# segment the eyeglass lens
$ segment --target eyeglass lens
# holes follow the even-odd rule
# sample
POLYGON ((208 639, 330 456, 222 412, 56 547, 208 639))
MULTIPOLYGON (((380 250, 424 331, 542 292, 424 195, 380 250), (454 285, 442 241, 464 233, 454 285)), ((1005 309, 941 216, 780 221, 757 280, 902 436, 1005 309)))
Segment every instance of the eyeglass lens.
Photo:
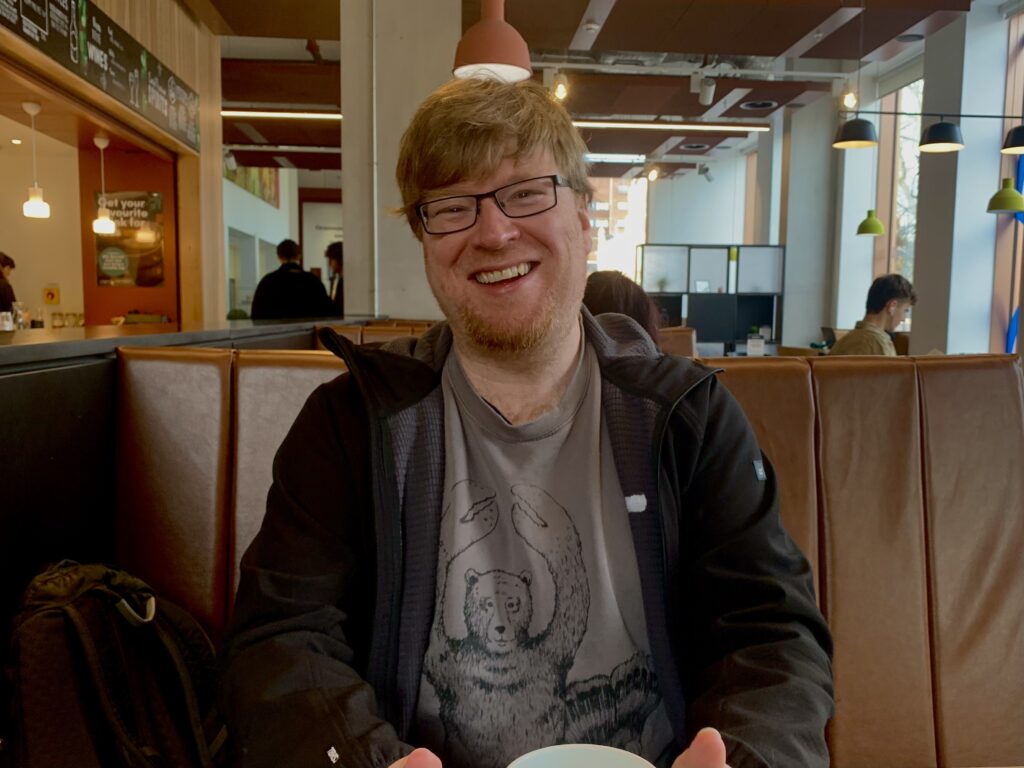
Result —
POLYGON ((555 180, 549 176, 521 181, 480 196, 457 196, 429 202, 421 206, 421 211, 427 233, 436 234, 449 233, 469 228, 476 222, 478 210, 478 200, 484 197, 493 196, 500 210, 509 218, 521 218, 541 213, 554 207, 557 201, 555 180))

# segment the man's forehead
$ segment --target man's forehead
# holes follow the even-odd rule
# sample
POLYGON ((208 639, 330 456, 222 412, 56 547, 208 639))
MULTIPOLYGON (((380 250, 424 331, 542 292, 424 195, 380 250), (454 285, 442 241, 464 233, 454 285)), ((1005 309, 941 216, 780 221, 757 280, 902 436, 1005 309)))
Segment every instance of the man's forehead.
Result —
POLYGON ((438 188, 426 190, 426 195, 431 197, 447 194, 456 194, 477 189, 489 190, 524 178, 558 172, 550 153, 545 150, 539 150, 518 158, 507 154, 495 169, 482 168, 468 173, 458 180, 438 188))

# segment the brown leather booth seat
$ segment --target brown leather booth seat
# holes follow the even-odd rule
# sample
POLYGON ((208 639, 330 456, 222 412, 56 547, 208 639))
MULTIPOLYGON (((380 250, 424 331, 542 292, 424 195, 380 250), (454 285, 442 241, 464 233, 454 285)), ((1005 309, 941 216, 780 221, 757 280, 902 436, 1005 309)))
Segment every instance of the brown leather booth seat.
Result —
POLYGON ((665 327, 658 330, 660 349, 667 354, 673 354, 693 358, 697 356, 697 347, 696 328, 674 326, 672 327, 665 327))
MULTIPOLYGON (((814 565, 821 605, 835 636, 836 715, 827 735, 836 768, 1024 766, 1024 472, 1024 389, 1019 361, 1006 355, 933 358, 723 358, 707 360, 743 406, 779 480, 783 522, 814 565)), ((120 350, 118 560, 198 615, 216 635, 224 628, 237 578, 237 561, 259 526, 275 451, 309 392, 344 368, 326 351, 274 352, 134 348, 120 350)))

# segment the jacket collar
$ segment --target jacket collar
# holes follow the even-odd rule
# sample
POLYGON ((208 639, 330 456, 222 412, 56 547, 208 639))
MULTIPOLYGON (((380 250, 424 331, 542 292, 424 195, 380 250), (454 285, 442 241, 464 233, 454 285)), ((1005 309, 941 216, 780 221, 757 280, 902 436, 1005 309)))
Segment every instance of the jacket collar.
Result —
MULTIPOLYGON (((345 362, 369 406, 380 415, 389 415, 417 403, 440 385, 442 368, 452 347, 453 337, 448 322, 442 321, 433 326, 420 338, 403 338, 380 345, 357 346, 327 327, 319 331, 321 342, 345 362)), ((662 354, 636 322, 623 315, 608 313, 595 317, 585 307, 581 307, 586 338, 595 350, 604 377, 628 392, 664 403, 671 403, 711 372, 709 368, 686 359, 662 354)))

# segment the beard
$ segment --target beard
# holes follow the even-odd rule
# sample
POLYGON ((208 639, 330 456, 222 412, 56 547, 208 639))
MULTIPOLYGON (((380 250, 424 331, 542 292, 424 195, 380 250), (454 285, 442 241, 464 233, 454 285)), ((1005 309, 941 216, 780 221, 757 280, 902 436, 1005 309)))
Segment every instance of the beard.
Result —
POLYGON ((557 309, 553 300, 548 299, 537 312, 521 318, 509 317, 488 317, 474 311, 468 307, 456 307, 449 317, 453 322, 455 332, 461 330, 464 337, 473 346, 484 352, 505 355, 517 355, 529 352, 538 347, 548 336, 555 322, 557 309))

